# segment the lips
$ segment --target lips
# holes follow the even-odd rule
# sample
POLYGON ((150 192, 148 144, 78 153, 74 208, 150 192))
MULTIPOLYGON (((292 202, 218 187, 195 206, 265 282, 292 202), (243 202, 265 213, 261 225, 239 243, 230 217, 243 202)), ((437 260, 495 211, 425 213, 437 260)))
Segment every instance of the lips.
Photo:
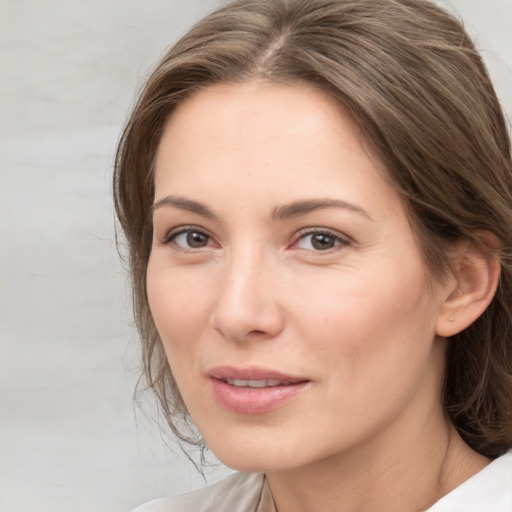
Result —
POLYGON ((224 380, 228 384, 237 387, 247 387, 256 388, 273 387, 285 385, 290 385, 294 383, 288 381, 284 381, 273 379, 250 380, 238 379, 228 379, 230 378, 224 380))
POLYGON ((214 399, 224 408, 238 414, 262 414, 274 410, 283 406, 305 389, 309 382, 308 379, 284 374, 270 370, 257 368, 241 369, 230 367, 218 367, 211 369, 208 373, 212 387, 214 399))

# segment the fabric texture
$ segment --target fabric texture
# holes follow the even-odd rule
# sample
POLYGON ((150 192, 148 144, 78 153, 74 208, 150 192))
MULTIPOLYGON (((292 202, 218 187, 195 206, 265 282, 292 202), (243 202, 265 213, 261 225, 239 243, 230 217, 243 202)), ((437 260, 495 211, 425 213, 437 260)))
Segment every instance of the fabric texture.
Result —
MULTIPOLYGON (((276 510, 270 489, 263 474, 252 474, 236 473, 219 482, 202 489, 174 497, 166 497, 151 501, 136 508, 131 512, 276 512, 276 510)), ((512 512, 512 451, 495 460, 478 473, 442 498, 425 512, 512 512)))
POLYGON ((492 461, 489 465, 442 498, 426 512, 512 512, 512 450, 506 454, 492 461))
POLYGON ((157 499, 144 504, 131 511, 133 512, 275 512, 275 508, 271 493, 263 474, 257 474, 235 473, 217 483, 202 489, 173 497, 166 497, 157 499))

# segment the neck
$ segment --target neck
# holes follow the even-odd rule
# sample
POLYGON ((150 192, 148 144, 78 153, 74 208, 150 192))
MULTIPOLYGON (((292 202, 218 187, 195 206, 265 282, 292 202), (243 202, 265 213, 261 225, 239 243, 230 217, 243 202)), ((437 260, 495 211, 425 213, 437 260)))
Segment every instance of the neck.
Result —
POLYGON ((423 511, 485 466, 490 461, 473 451, 463 441, 440 410, 425 423, 424 428, 399 433, 392 429, 383 435, 393 442, 388 443, 382 438, 342 453, 301 468, 266 474, 278 512, 304 512, 313 510, 320 512, 336 510, 342 512, 402 512, 423 511), (395 439, 401 439, 398 447, 395 439))

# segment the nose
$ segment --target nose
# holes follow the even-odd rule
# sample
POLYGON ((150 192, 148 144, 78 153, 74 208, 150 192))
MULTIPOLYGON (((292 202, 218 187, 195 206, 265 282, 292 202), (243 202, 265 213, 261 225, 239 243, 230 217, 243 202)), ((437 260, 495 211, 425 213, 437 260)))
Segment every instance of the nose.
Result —
POLYGON ((252 250, 246 246, 245 250, 233 252, 231 257, 225 262, 222 272, 216 303, 213 309, 212 322, 215 329, 227 339, 237 342, 246 342, 250 340, 262 340, 276 338, 282 331, 285 323, 284 312, 278 299, 279 293, 279 270, 278 265, 260 251, 252 250))

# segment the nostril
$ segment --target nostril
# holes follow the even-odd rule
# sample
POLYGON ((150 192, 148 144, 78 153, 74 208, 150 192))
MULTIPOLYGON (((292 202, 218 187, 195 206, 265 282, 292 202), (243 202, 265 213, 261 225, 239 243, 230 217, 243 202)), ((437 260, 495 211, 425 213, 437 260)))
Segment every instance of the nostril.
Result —
MULTIPOLYGON (((211 310, 211 324, 223 337, 236 341, 252 340, 256 341, 275 337, 282 331, 284 324, 284 313, 275 298, 262 292, 263 287, 258 288, 261 293, 257 293, 238 282, 231 283, 223 289, 223 293, 218 297, 211 310)), ((245 284, 249 283, 246 278, 245 284)))

